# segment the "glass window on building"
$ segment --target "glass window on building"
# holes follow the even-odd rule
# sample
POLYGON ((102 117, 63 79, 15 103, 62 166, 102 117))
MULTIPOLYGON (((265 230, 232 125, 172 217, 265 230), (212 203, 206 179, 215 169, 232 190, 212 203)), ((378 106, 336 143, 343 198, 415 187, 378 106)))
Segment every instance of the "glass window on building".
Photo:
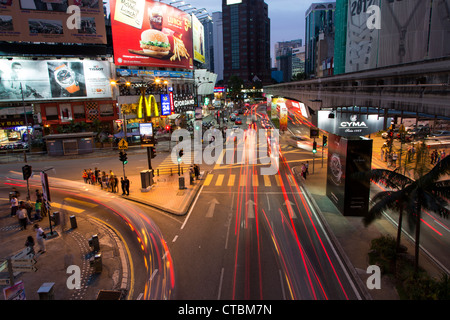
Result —
POLYGON ((77 105, 73 106, 73 115, 74 119, 84 119, 86 118, 85 109, 84 105, 77 105))
POLYGON ((55 106, 47 106, 46 109, 46 119, 49 120, 59 120, 58 112, 58 108, 55 106))
POLYGON ((99 107, 100 112, 100 116, 105 117, 115 116, 114 115, 113 104, 100 104, 99 107))

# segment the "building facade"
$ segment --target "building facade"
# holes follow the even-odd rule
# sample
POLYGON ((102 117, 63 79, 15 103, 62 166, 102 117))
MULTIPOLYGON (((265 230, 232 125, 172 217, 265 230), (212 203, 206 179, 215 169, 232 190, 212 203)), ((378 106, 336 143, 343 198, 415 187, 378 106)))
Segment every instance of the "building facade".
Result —
POLYGON ((223 31, 224 69, 224 80, 226 84, 232 76, 236 76, 242 79, 245 85, 251 85, 256 82, 270 83, 271 79, 270 74, 270 20, 268 16, 268 5, 262 0, 247 0, 237 1, 223 0, 222 5, 223 31))
POLYGON ((325 3, 313 3, 305 14, 305 72, 308 77, 319 77, 333 75, 334 53, 335 16, 336 2, 327 2, 325 3))
MULTIPOLYGON (((302 46, 302 39, 298 39, 294 40, 275 43, 275 49, 276 69, 283 72, 283 82, 291 81, 294 74, 293 66, 294 62, 294 59, 298 59, 296 55, 294 55, 294 49, 297 53, 299 48, 302 46)), ((298 64, 298 60, 295 60, 295 63, 298 64)))

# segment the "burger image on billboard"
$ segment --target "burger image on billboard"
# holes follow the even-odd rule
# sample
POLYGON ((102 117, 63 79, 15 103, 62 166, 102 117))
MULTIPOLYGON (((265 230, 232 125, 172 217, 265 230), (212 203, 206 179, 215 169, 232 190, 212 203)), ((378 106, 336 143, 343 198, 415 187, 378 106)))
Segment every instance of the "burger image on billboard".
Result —
POLYGON ((149 29, 142 32, 141 37, 140 45, 144 53, 154 57, 159 58, 166 57, 170 52, 171 47, 167 35, 160 31, 152 29, 149 29))

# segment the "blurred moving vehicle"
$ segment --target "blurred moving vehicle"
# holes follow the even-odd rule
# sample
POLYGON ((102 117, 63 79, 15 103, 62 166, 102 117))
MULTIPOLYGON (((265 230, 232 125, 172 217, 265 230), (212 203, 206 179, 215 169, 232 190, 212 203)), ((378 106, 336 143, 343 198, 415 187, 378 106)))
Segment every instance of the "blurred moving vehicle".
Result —
POLYGON ((287 138, 288 145, 292 146, 293 147, 303 149, 308 151, 312 151, 313 147, 313 139, 312 141, 309 137, 303 136, 295 136, 291 135, 291 136, 287 138))
POLYGON ((240 117, 237 117, 235 120, 235 124, 238 125, 242 124, 242 121, 240 117))

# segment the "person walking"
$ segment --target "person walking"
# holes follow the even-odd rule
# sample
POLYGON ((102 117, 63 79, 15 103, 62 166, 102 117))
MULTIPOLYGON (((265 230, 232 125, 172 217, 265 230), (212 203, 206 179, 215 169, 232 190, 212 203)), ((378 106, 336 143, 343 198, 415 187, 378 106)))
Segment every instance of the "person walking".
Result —
POLYGON ((35 253, 34 247, 35 243, 35 242, 32 236, 30 236, 32 235, 28 236, 25 243, 25 247, 29 248, 30 249, 29 252, 30 253, 34 255, 35 253))
POLYGON ((130 186, 130 182, 128 178, 126 177, 125 176, 124 182, 125 190, 127 195, 129 195, 130 191, 129 190, 130 186))
POLYGON ((46 237, 44 230, 38 225, 40 224, 35 224, 33 227, 36 232, 36 239, 39 246, 39 250, 38 253, 45 253, 46 251, 44 240, 46 237))
POLYGON ((21 230, 26 230, 26 228, 28 221, 27 210, 24 204, 25 203, 21 203, 17 212, 17 215, 19 223, 21 230))

